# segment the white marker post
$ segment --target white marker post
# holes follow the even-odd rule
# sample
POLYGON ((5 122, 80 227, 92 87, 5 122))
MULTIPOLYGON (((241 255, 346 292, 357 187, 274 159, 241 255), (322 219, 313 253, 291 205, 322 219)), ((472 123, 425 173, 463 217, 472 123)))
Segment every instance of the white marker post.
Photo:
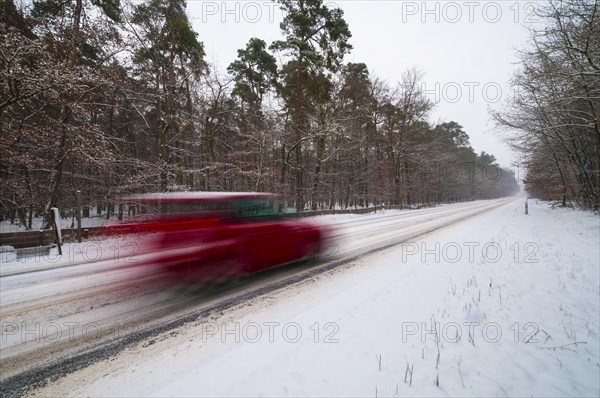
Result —
POLYGON ((81 224, 81 191, 77 189, 76 193, 76 197, 77 227, 77 237, 78 243, 82 243, 81 224))
POLYGON ((62 240, 61 229, 59 219, 60 221, 60 217, 59 213, 58 208, 54 207, 52 208, 51 209, 52 219, 52 223, 54 228, 56 240, 58 247, 59 255, 62 255, 62 247, 61 249, 62 240))

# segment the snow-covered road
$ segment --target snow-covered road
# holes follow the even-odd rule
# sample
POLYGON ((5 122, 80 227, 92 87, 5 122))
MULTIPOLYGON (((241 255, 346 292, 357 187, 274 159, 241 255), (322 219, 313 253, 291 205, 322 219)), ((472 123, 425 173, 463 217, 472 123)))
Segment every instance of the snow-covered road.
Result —
POLYGON ((337 224, 339 236, 329 252, 330 258, 318 267, 288 267, 261 276, 244 285, 206 297, 176 295, 166 287, 159 272, 110 260, 32 272, 3 266, 0 287, 2 334, 1 370, 3 385, 15 392, 23 374, 41 378, 31 369, 67 367, 62 359, 74 355, 93 364, 78 370, 32 394, 36 395, 306 395, 310 396, 347 395, 598 395, 598 327, 599 301, 598 218, 584 213, 562 210, 550 211, 544 206, 531 203, 531 216, 522 215, 522 200, 473 202, 423 210, 359 216, 324 216, 319 220, 337 224), (122 343, 108 360, 85 359, 85 351, 117 342, 122 343), (461 223, 417 240, 417 236, 469 218, 461 223), (128 335, 144 329, 140 339, 127 340, 128 335))
MULTIPOLYGON (((45 378, 49 365, 52 372, 61 374, 66 370, 55 364, 67 359, 73 363, 73 370, 89 362, 89 350, 106 354, 105 345, 121 344, 125 336, 135 340, 145 339, 157 327, 167 328, 194 318, 198 312, 206 311, 226 301, 227 305, 246 298, 259 289, 265 291, 287 284, 286 279, 302 280, 305 273, 316 273, 314 268, 287 267, 263 274, 242 286, 205 297, 183 294, 172 286, 161 269, 148 262, 153 254, 144 254, 144 242, 128 239, 118 239, 105 242, 88 242, 81 245, 68 245, 63 248, 63 256, 52 255, 27 261, 1 264, 0 293, 2 332, 2 350, 0 354, 0 372, 3 380, 19 374, 22 379, 33 379, 32 373, 45 378), (93 261, 97 258, 109 258, 103 261, 93 261)), ((450 224, 461 219, 498 206, 506 201, 480 201, 406 212, 392 211, 364 216, 320 217, 314 222, 327 222, 337 230, 325 254, 324 267, 333 259, 341 260, 364 255, 368 252, 450 224)))

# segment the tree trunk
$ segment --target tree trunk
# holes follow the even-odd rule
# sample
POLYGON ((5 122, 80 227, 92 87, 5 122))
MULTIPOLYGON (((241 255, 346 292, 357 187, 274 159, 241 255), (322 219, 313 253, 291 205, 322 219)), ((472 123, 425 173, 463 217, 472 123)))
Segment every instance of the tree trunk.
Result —
POLYGON ((317 210, 318 192, 320 181, 320 176, 322 165, 325 147, 325 140, 324 136, 317 137, 317 157, 316 161, 314 182, 312 190, 311 205, 312 210, 317 210))

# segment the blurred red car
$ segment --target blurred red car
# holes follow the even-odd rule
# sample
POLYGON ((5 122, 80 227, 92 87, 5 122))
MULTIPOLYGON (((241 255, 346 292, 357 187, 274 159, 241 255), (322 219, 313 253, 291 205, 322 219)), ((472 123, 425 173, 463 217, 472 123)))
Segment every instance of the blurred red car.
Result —
POLYGON ((284 216, 276 195, 264 193, 187 192, 183 193, 148 194, 129 198, 128 203, 136 205, 140 210, 143 221, 119 227, 131 232, 153 232, 158 234, 154 242, 156 254, 154 261, 188 279, 206 282, 219 282, 299 260, 317 258, 322 249, 325 236, 325 229, 315 224, 284 216))

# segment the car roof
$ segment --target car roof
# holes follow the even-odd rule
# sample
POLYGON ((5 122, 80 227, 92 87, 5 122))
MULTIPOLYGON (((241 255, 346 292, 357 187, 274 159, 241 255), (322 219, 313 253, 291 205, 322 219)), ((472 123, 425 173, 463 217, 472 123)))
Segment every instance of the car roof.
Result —
POLYGON ((211 201, 215 201, 241 199, 251 199, 255 198, 268 199, 273 199, 277 198, 277 195, 271 193, 251 192, 209 192, 200 191, 196 192, 178 192, 156 193, 151 193, 127 196, 125 200, 149 202, 161 201, 174 202, 188 202, 211 201))

